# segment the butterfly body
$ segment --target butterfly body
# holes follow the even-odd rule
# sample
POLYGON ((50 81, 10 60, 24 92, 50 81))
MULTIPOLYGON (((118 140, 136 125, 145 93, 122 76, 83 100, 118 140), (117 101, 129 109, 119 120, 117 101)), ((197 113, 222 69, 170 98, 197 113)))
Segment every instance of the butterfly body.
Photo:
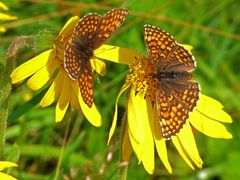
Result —
MULTIPOLYGON (((92 58, 93 54, 93 49, 90 44, 90 42, 83 38, 77 38, 76 41, 75 39, 71 45, 74 52, 73 52, 77 58, 80 63, 82 62, 83 64, 90 60, 92 58)), ((81 67, 84 68, 84 66, 81 67)))
POLYGON ((186 81, 192 79, 192 74, 188 72, 183 72, 167 71, 161 71, 157 72, 157 73, 153 75, 153 78, 160 82, 160 83, 166 81, 186 81))
POLYGON ((150 25, 144 25, 144 34, 145 42, 148 51, 149 59, 153 67, 155 72, 152 78, 155 79, 156 83, 155 99, 162 135, 164 139, 169 139, 178 134, 183 127, 187 120, 190 114, 196 106, 199 99, 200 88, 198 83, 192 81, 193 75, 191 71, 195 69, 196 65, 194 58, 184 47, 179 44, 167 33, 161 29, 150 25))
POLYGON ((102 16, 96 13, 92 13, 88 14, 81 18, 75 27, 72 35, 70 38, 69 43, 65 50, 64 55, 64 67, 67 72, 68 76, 72 79, 77 81, 78 83, 83 100, 90 108, 93 103, 93 84, 92 69, 91 65, 90 60, 94 55, 94 50, 101 46, 107 39, 109 39, 124 21, 128 14, 128 10, 123 8, 118 8, 110 11, 106 14, 102 16))

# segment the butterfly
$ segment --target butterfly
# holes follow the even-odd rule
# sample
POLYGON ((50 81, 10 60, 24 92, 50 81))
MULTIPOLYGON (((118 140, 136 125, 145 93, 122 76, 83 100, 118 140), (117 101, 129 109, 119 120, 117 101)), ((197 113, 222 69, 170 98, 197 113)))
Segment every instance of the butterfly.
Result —
POLYGON ((196 68, 196 64, 194 58, 191 53, 181 45, 176 42, 170 35, 163 30, 157 27, 149 25, 144 25, 144 34, 145 44, 147 48, 148 54, 148 59, 150 59, 151 64, 154 68, 154 73, 152 77, 156 82, 155 100, 161 129, 163 138, 168 139, 178 134, 183 127, 189 117, 189 113, 193 111, 196 106, 199 99, 200 87, 198 83, 192 81, 193 75, 191 72, 196 68))
POLYGON ((64 67, 67 72, 68 76, 72 79, 77 81, 80 88, 81 95, 85 104, 91 107, 93 103, 93 82, 92 69, 91 65, 90 60, 94 55, 94 50, 101 46, 106 40, 110 38, 113 34, 121 25, 124 21, 128 14, 128 10, 124 8, 118 8, 114 9, 102 16, 96 13, 92 13, 88 14, 81 18, 75 27, 71 36, 68 44, 64 52, 64 67))

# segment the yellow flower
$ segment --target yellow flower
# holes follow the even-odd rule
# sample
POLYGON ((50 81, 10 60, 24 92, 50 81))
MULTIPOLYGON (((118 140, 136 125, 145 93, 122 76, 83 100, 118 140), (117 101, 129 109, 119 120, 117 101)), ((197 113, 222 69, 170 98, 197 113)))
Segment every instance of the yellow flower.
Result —
MULTIPOLYGON (((13 16, 3 13, 0 12, 0 20, 4 21, 15 20, 18 18, 15 16, 13 16)), ((5 3, 0 2, 0 8, 6 11, 10 9, 4 4, 5 3)), ((7 29, 3 26, 0 26, 0 32, 5 32, 6 30, 7 29)))
MULTIPOLYGON (((37 91, 41 88, 48 82, 52 82, 50 87, 42 99, 40 103, 40 107, 46 107, 50 105, 55 101, 57 101, 56 109, 55 114, 56 118, 55 119, 57 123, 62 120, 64 116, 69 105, 73 108, 77 109, 81 109, 83 113, 86 117, 90 123, 97 127, 101 125, 102 121, 101 116, 96 107, 94 102, 90 109, 85 103, 82 98, 77 81, 70 79, 68 75, 63 66, 64 56, 64 50, 68 42, 71 35, 76 24, 79 20, 80 17, 74 16, 66 23, 60 32, 52 49, 47 50, 39 55, 29 60, 15 69, 11 75, 11 79, 13 84, 18 83, 27 78, 30 77, 27 82, 27 86, 33 90, 37 91)), ((104 75, 106 71, 105 64, 101 59, 109 60, 115 62, 121 61, 122 58, 126 58, 126 62, 130 62, 133 57, 132 56, 126 57, 126 53, 127 54, 131 53, 134 57, 134 53, 130 50, 113 46, 103 45, 94 51, 94 58, 90 59, 92 67, 95 71, 101 75, 104 75)))
MULTIPOLYGON (((0 161, 0 171, 1 171, 7 168, 13 167, 17 167, 17 164, 11 162, 5 161, 0 161)), ((13 177, 4 173, 0 172, 0 179, 9 180, 15 180, 17 179, 13 177)))
MULTIPOLYGON (((158 114, 154 98, 155 86, 154 82, 150 75, 154 68, 151 66, 150 61, 142 57, 130 64, 130 72, 127 76, 126 80, 117 97, 114 116, 109 135, 108 143, 109 143, 116 127, 118 103, 120 97, 122 93, 129 89, 128 99, 126 105, 126 115, 124 121, 125 122, 124 126, 122 142, 122 161, 129 161, 132 150, 135 153, 140 163, 142 163, 147 172, 151 174, 154 172, 155 164, 155 147, 159 157, 170 174, 172 173, 172 169, 168 159, 166 141, 162 136, 160 127, 158 114)), ((192 127, 206 135, 215 138, 223 138, 227 139, 232 138, 232 136, 221 122, 227 123, 231 123, 232 119, 226 112, 222 110, 223 106, 217 101, 205 95, 200 94, 200 99, 196 107, 190 115, 187 122, 178 134, 170 139, 171 140, 179 153, 187 164, 194 170, 194 164, 199 168, 201 168, 203 163, 199 155, 192 129, 192 127)), ((184 47, 189 50, 189 45, 184 47)))

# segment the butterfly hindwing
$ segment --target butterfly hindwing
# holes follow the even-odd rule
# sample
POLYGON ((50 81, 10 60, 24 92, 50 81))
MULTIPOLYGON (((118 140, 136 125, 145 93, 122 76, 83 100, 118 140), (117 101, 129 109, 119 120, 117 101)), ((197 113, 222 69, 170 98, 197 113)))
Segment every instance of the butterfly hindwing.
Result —
POLYGON ((183 126, 186 122, 189 116, 189 113, 193 111, 194 107, 196 107, 197 102, 199 98, 199 94, 200 90, 198 83, 192 82, 174 82, 176 83, 166 84, 158 85, 158 87, 156 93, 156 102, 160 125, 161 126, 162 134, 165 139, 169 139, 173 136, 177 135, 182 128, 183 126))
POLYGON ((82 71, 78 79, 78 82, 80 89, 81 94, 84 102, 90 107, 92 106, 93 100, 93 81, 92 70, 91 66, 90 61, 87 61, 85 67, 82 71))

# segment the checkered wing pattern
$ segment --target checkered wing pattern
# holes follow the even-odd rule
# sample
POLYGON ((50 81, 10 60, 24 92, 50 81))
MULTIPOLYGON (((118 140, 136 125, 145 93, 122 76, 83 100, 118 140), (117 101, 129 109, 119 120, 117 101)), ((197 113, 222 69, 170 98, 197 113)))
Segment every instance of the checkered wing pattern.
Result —
POLYGON ((193 110, 196 105, 199 98, 199 91, 200 91, 198 83, 192 82, 173 82, 162 85, 159 85, 156 92, 156 101, 157 109, 160 121, 159 120, 164 139, 169 139, 173 136, 177 135, 182 128, 183 126, 186 122, 189 116, 189 113, 193 111, 193 110))
POLYGON ((72 36, 70 37, 69 44, 66 48, 64 54, 64 66, 70 78, 78 81, 82 97, 85 102, 90 108, 93 102, 93 85, 92 70, 90 62, 90 59, 93 55, 93 51, 104 43, 107 39, 111 37, 112 35, 118 28, 123 22, 128 14, 127 10, 123 8, 117 8, 119 9, 114 9, 110 11, 102 17, 95 13, 88 14, 82 18, 80 20, 75 27, 72 36))
POLYGON ((160 62, 157 61, 163 61, 162 63, 163 69, 166 68, 177 71, 183 68, 186 70, 190 70, 195 68, 195 64, 193 56, 182 46, 177 43, 168 33, 157 27, 149 25, 145 25, 144 28, 144 33, 145 43, 147 47, 150 58, 153 62, 151 62, 155 64, 160 62), (171 63, 173 64, 169 64, 169 61, 173 62, 171 63), (168 66, 166 67, 163 66, 168 66))
POLYGON ((195 63, 194 58, 184 47, 180 45, 167 33, 161 29, 150 25, 144 25, 144 34, 145 42, 148 52, 149 57, 153 66, 155 67, 157 84, 155 96, 156 96, 156 103, 162 134, 165 139, 169 139, 174 136, 180 131, 187 120, 191 111, 196 107, 199 96, 200 89, 199 84, 191 81, 192 75, 189 71, 194 69, 196 67, 195 63))
POLYGON ((102 17, 98 28, 96 36, 96 40, 94 42, 94 49, 95 49, 102 45, 106 40, 110 38, 113 34, 121 25, 124 21, 125 19, 128 15, 128 10, 124 8, 118 8, 110 11, 108 13, 102 17))
POLYGON ((93 45, 92 44, 94 34, 95 34, 97 29, 97 25, 99 24, 101 16, 95 13, 93 13, 85 16, 78 22, 74 29, 73 33, 71 37, 68 45, 65 50, 64 55, 64 65, 65 69, 70 77, 71 78, 75 80, 77 80, 79 77, 81 70, 84 66, 85 62, 89 60, 88 59, 78 46, 77 44, 81 43, 83 47, 84 46, 88 46, 90 49, 93 45))
MULTIPOLYGON (((99 23, 100 23, 101 17, 99 14, 95 13, 89 13, 80 19, 80 20, 75 27, 73 32, 72 37, 71 39, 73 40, 77 38, 82 39, 87 39, 90 44, 87 45, 89 46, 94 46, 91 43, 94 41, 96 40, 94 39, 97 32, 99 23)), ((89 47, 92 48, 94 47, 89 47)))
POLYGON ((84 102, 90 107, 92 106, 93 100, 93 81, 92 70, 91 66, 90 61, 87 61, 86 64, 85 68, 83 70, 78 79, 78 82, 80 87, 80 91, 84 102))

